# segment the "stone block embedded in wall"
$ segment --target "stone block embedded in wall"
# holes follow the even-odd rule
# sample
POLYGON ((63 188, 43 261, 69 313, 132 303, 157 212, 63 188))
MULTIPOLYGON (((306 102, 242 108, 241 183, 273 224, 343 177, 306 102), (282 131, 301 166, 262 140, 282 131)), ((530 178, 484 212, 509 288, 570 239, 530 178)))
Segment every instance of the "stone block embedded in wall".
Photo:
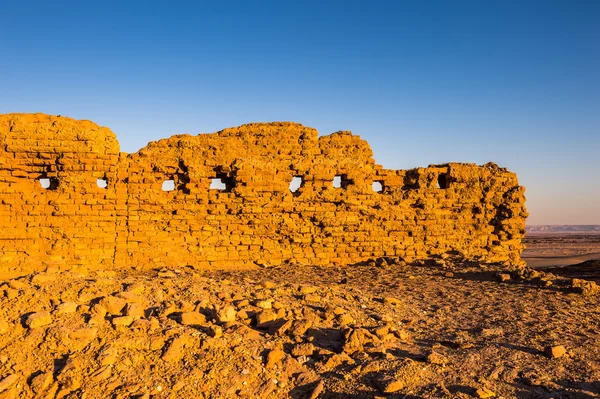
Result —
POLYGON ((524 188, 518 185, 516 175, 491 163, 482 165, 452 163, 408 170, 388 170, 375 163, 368 143, 347 131, 319 137, 316 130, 294 123, 255 123, 227 129, 213 134, 179 135, 153 142, 134 154, 121 153, 114 133, 91 122, 40 114, 9 114, 0 116, 0 271, 22 273, 53 267, 64 269, 76 267, 93 268, 179 266, 239 268, 286 263, 327 265, 351 264, 378 257, 403 257, 410 260, 451 253, 486 262, 518 262, 525 221, 524 188))

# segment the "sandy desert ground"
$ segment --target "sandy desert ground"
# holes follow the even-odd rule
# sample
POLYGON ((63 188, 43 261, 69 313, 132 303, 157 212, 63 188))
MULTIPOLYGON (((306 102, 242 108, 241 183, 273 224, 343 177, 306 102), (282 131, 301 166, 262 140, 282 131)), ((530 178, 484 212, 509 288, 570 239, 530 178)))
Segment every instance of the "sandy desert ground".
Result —
POLYGON ((451 259, 440 259, 408 265, 396 258, 343 268, 321 268, 299 265, 243 271, 203 271, 190 268, 97 272, 48 271, 0 283, 0 398, 456 398, 592 398, 600 396, 600 295, 595 284, 529 269, 509 271, 501 266, 470 264, 451 259))

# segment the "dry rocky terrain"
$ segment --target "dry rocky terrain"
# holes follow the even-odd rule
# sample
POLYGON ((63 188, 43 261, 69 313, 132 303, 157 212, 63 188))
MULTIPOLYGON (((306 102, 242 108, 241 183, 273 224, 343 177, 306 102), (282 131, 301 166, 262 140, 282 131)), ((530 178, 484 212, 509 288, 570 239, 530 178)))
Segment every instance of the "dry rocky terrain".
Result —
POLYGON ((600 297, 596 284, 532 270, 466 263, 450 259, 440 259, 408 265, 399 259, 380 260, 341 268, 291 265, 251 270, 213 271, 169 268, 115 272, 51 270, 0 282, 0 398, 417 398, 592 398, 600 396, 600 297))

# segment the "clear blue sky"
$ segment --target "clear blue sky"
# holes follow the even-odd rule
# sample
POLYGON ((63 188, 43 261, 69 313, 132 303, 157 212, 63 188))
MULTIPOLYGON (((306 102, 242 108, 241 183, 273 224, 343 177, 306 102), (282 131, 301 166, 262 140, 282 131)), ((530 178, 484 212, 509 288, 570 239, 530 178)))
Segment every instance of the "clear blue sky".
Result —
POLYGON ((209 1, 178 2, 174 1, 49 1, 3 0, 0 16, 0 112, 41 112, 91 120, 111 128, 119 138, 123 151, 134 152, 149 141, 179 133, 211 132, 249 122, 289 120, 315 127, 324 135, 339 130, 351 130, 371 143, 377 162, 388 168, 409 168, 450 161, 485 163, 491 160, 518 173, 522 185, 526 186, 531 224, 600 224, 600 0, 482 1, 209 1))

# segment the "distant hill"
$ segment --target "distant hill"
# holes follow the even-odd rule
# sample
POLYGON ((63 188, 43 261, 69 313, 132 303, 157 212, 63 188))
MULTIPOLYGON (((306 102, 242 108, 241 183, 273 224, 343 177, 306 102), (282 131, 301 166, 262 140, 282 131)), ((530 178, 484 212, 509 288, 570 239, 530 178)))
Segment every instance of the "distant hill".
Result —
POLYGON ((531 225, 526 227, 526 232, 529 233, 600 233, 600 225, 531 225))

